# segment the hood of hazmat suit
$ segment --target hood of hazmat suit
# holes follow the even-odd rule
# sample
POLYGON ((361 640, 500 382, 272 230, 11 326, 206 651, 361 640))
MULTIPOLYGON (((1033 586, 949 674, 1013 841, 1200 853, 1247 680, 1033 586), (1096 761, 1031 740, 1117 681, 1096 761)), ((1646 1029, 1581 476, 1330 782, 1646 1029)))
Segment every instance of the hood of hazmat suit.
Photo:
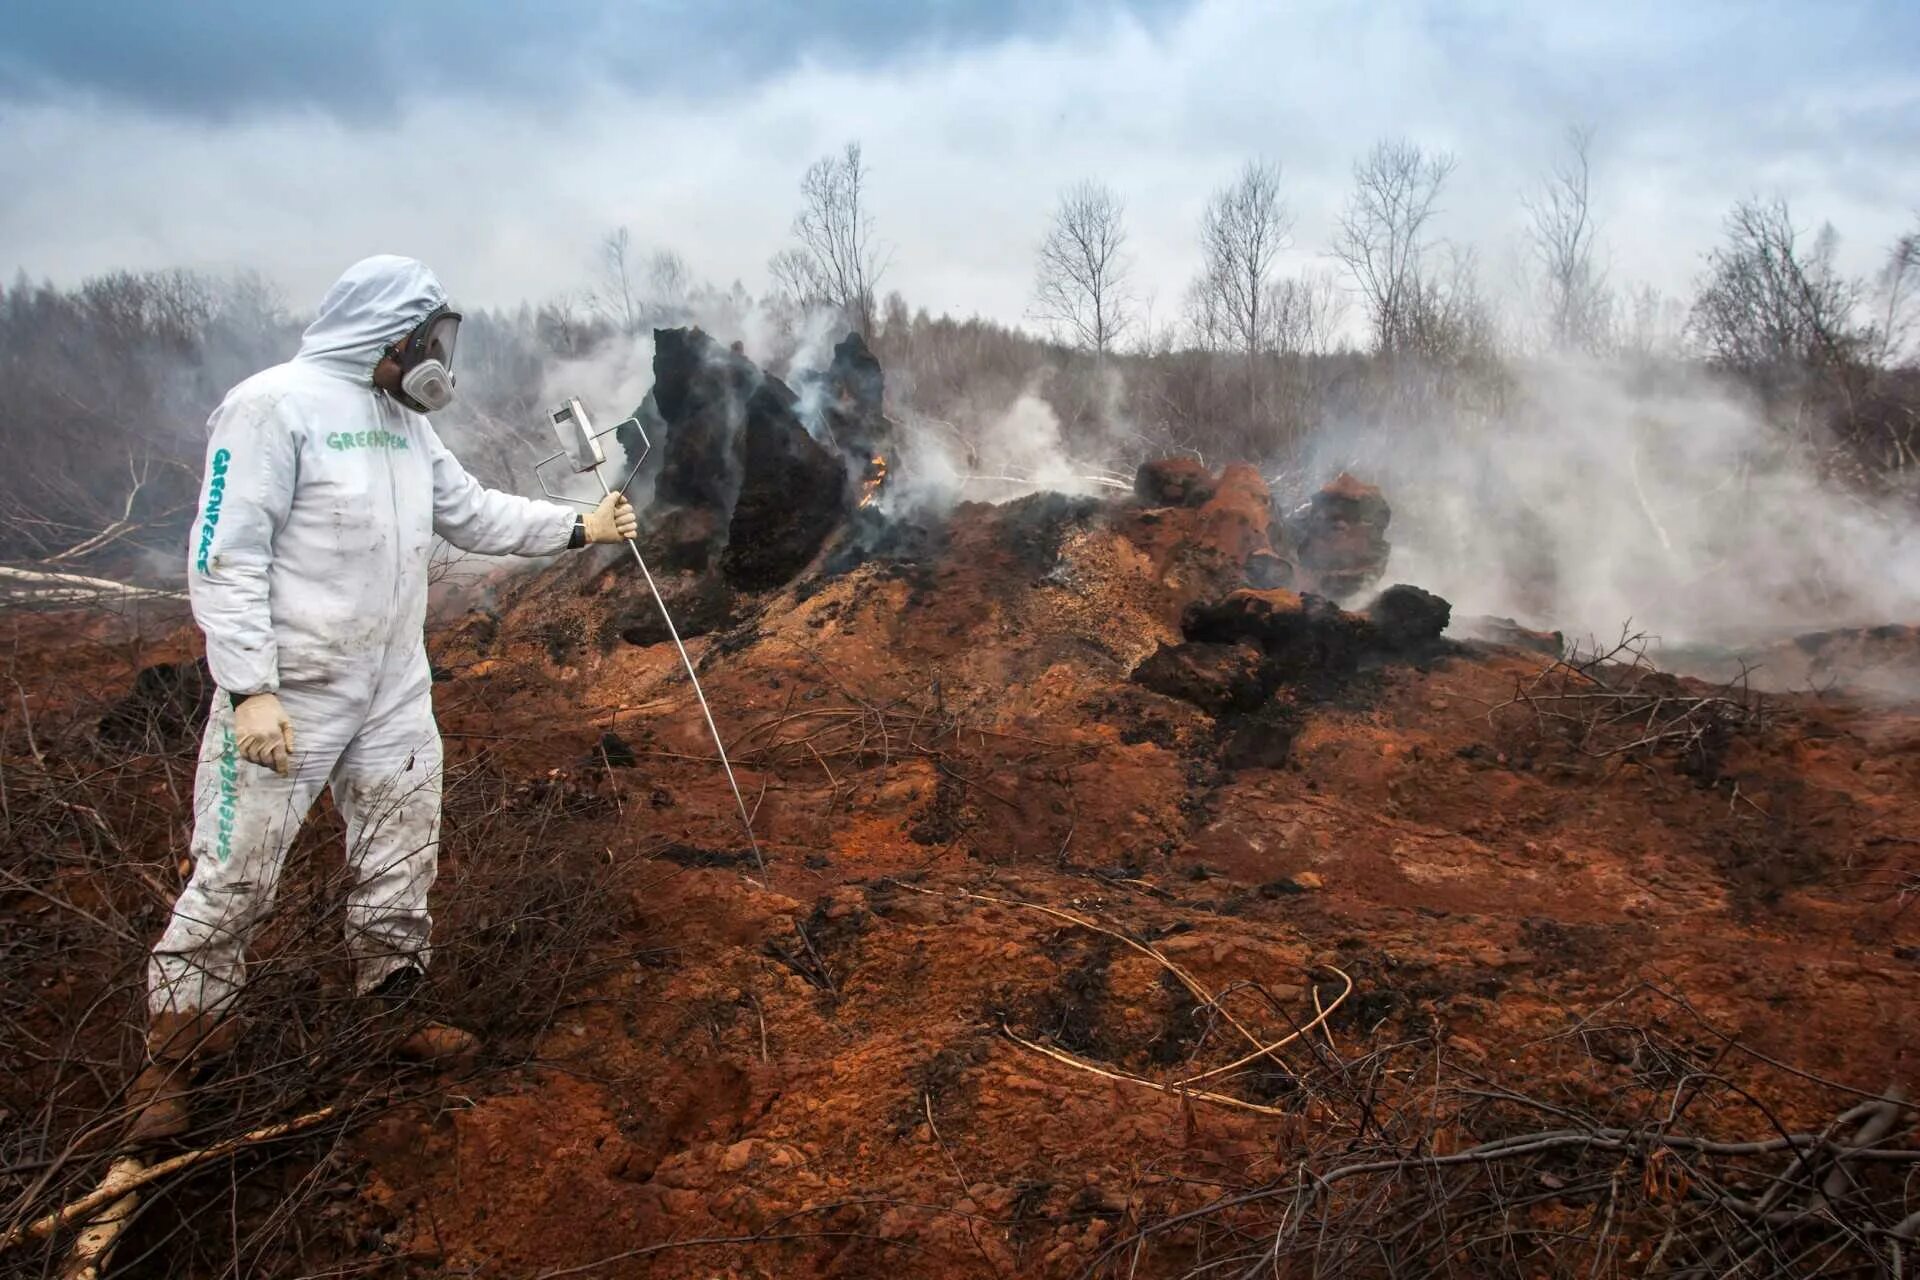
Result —
POLYGON ((188 546, 190 597, 218 686, 235 695, 278 689, 283 682, 348 684, 425 697, 428 673, 423 644, 429 554, 434 533, 462 550, 491 554, 547 555, 566 547, 575 518, 567 508, 484 489, 466 473, 427 422, 372 385, 372 373, 386 348, 447 300, 434 274, 413 258, 377 255, 354 264, 328 291, 293 360, 250 377, 231 391, 211 418, 202 506, 188 546))

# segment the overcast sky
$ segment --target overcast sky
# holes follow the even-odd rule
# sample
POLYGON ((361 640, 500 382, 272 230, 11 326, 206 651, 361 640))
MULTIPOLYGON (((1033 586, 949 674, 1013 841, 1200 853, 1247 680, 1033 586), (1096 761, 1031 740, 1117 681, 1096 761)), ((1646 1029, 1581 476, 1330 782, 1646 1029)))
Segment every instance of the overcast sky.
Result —
POLYGON ((1061 186, 1084 176, 1107 180, 1127 201, 1138 289, 1169 320, 1196 265, 1195 231, 1205 197, 1251 155, 1279 161, 1297 224, 1287 269, 1319 265, 1357 153, 1390 134, 1458 155, 1439 230, 1478 251, 1496 286, 1513 275, 1522 194, 1553 159, 1569 123, 1592 124, 1600 236, 1615 279, 1685 292, 1731 201, 1748 194, 1785 195, 1805 223, 1833 222, 1848 266, 1867 272, 1920 208, 1920 3, 1894 3, 1264 3, 1248 0, 1147 3, 856 3, 638 4, 607 0, 455 0, 427 5, 357 0, 205 0, 191 5, 120 0, 8 0, 0 11, 0 268, 66 283, 111 267, 258 268, 303 309, 347 262, 374 251, 420 255, 471 306, 542 298, 586 284, 597 239, 624 223, 640 246, 678 249, 701 277, 763 289, 767 256, 784 244, 806 163, 850 138, 865 144, 878 232, 894 251, 885 283, 928 309, 1019 321, 1029 304, 1033 248, 1061 186))

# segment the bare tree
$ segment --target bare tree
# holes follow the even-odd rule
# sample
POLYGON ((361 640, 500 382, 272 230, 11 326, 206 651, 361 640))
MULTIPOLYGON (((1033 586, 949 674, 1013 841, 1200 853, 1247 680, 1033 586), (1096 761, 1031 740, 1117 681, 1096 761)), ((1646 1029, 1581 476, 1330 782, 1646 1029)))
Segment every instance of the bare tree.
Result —
POLYGON ((1271 322, 1272 348, 1284 354, 1320 354, 1332 349, 1346 312, 1346 298, 1332 275, 1323 271, 1308 271, 1298 276, 1274 280, 1269 287, 1267 309, 1271 322))
POLYGON ((630 337, 638 333, 645 325, 638 277, 639 269, 629 230, 623 226, 608 233, 601 241, 597 276, 590 297, 592 307, 619 332, 630 337))
POLYGON ((1442 266, 1423 269, 1405 309, 1399 349, 1438 363, 1455 365, 1495 354, 1500 346, 1500 327, 1493 307, 1479 284, 1478 259, 1471 249, 1447 245, 1442 266))
POLYGON ((1532 254, 1540 270, 1547 340, 1555 350, 1593 353, 1605 346, 1610 336, 1612 304, 1602 271, 1595 263, 1596 224, 1592 212, 1590 189, 1592 128, 1574 125, 1567 132, 1568 155, 1554 166, 1539 191, 1521 200, 1528 219, 1527 234, 1532 254))
POLYGON ((1623 308, 1624 318, 1618 340, 1619 350, 1642 360, 1674 356, 1682 349, 1687 322, 1686 305, 1649 284, 1642 284, 1629 291, 1623 308))
POLYGON ((840 308, 865 337, 873 337, 876 290, 889 263, 873 237, 872 217, 865 203, 867 176, 859 142, 848 142, 840 154, 823 157, 810 166, 801 180, 802 205, 791 226, 797 245, 775 255, 768 267, 776 282, 799 303, 822 302, 840 308))
POLYGON ((1231 345, 1220 297, 1206 274, 1201 273, 1187 286, 1182 301, 1182 311, 1188 343, 1204 352, 1220 352, 1231 345))
POLYGON ((533 317, 534 332, 542 346, 556 355, 569 358, 585 354, 599 336, 593 314, 597 309, 593 296, 573 293, 561 293, 539 307, 533 317))
POLYGON ((1902 235, 1896 240, 1876 281, 1880 317, 1876 335, 1876 362, 1885 366, 1895 365, 1911 356, 1909 345, 1915 326, 1916 293, 1920 293, 1920 229, 1902 235))
POLYGON ((1810 373, 1837 377, 1847 373, 1869 346, 1871 336, 1854 322, 1862 290, 1859 281, 1840 275, 1834 263, 1838 235, 1827 224, 1806 244, 1785 200, 1743 200, 1735 205, 1726 221, 1727 241, 1708 256, 1708 270, 1696 296, 1690 318, 1691 331, 1713 361, 1751 377, 1769 389, 1780 390, 1810 373))
POLYGON ((1430 313, 1432 281, 1423 273, 1423 261, 1429 246, 1426 231, 1445 183, 1455 167, 1454 157, 1444 153, 1430 155, 1408 140, 1382 140, 1354 168, 1355 188, 1340 216, 1332 254, 1345 265, 1365 303, 1377 349, 1388 354, 1411 346, 1423 313, 1430 313))
POLYGON ((1103 183, 1087 179, 1064 191, 1038 251, 1033 315, 1051 325, 1057 335, 1104 360, 1132 324, 1132 297, 1126 292, 1131 261, 1125 250, 1124 203, 1103 183))
POLYGON ((654 324, 668 324, 686 316, 694 285, 691 270, 683 257, 672 249, 661 249, 649 256, 647 267, 648 301, 647 309, 654 324))
POLYGON ((1197 286, 1201 306, 1224 338, 1245 353, 1250 361, 1272 345, 1272 317, 1269 310, 1270 277, 1274 258, 1285 245, 1293 220, 1280 195, 1280 166, 1258 159, 1248 161, 1237 178, 1214 194, 1203 216, 1201 239, 1203 266, 1197 286))
POLYGON ((777 251, 768 261, 768 272, 773 281, 774 293, 799 306, 829 305, 824 293, 816 291, 818 284, 812 262, 808 254, 799 248, 789 247, 777 251))

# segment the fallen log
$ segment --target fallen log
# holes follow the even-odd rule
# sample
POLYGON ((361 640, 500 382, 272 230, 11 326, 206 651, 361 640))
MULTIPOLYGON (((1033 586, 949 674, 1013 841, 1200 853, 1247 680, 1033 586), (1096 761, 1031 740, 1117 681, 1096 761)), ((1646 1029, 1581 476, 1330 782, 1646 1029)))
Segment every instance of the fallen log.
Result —
POLYGON ((185 600, 185 592, 139 586, 86 575, 0 566, 0 603, 15 602, 42 604, 86 604, 108 599, 124 601, 145 600, 185 600))

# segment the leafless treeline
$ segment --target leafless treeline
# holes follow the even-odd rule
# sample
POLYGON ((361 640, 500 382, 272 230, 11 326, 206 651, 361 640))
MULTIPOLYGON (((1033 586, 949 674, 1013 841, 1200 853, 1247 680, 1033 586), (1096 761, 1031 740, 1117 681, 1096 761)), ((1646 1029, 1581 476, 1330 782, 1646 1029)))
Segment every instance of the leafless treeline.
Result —
MULTIPOLYGON (((447 427, 487 479, 512 484, 533 449, 545 379, 558 361, 590 358, 661 325, 694 322, 751 340, 758 361, 782 373, 803 343, 840 324, 863 331, 886 363, 895 400, 959 427, 1026 394, 1044 397, 1060 419, 1068 448, 1119 466, 1170 450, 1289 463, 1323 423, 1446 422, 1501 412, 1516 364, 1546 352, 1575 352, 1639 368, 1697 365, 1747 388, 1789 430, 1830 435, 1835 468, 1853 481, 1910 493, 1920 484, 1919 229, 1899 239, 1872 280, 1851 278, 1836 265, 1836 231, 1803 223, 1782 200, 1737 202, 1689 300, 1620 282, 1607 265, 1595 133, 1579 128, 1522 207, 1532 301, 1526 317, 1504 314, 1483 286, 1475 258, 1441 233, 1457 160, 1403 140, 1384 140, 1357 160, 1330 245, 1298 245, 1284 168, 1270 158, 1251 159, 1210 198, 1195 232, 1198 271, 1173 320, 1137 287, 1123 192, 1094 178, 1063 190, 1037 245, 1032 317, 1048 331, 1041 338, 989 321, 935 316, 882 289, 892 250, 877 229, 871 191, 880 178, 856 141, 812 164, 800 180, 792 244, 771 260, 766 292, 702 282, 671 246, 638 244, 624 227, 604 237, 583 287, 511 311, 470 314, 461 352, 462 397, 447 427)), ((20 279, 0 291, 0 440, 21 464, 0 475, 0 563, 171 576, 200 470, 201 425, 227 386, 292 352, 301 322, 262 282, 169 272, 108 274, 66 291, 20 279)))

